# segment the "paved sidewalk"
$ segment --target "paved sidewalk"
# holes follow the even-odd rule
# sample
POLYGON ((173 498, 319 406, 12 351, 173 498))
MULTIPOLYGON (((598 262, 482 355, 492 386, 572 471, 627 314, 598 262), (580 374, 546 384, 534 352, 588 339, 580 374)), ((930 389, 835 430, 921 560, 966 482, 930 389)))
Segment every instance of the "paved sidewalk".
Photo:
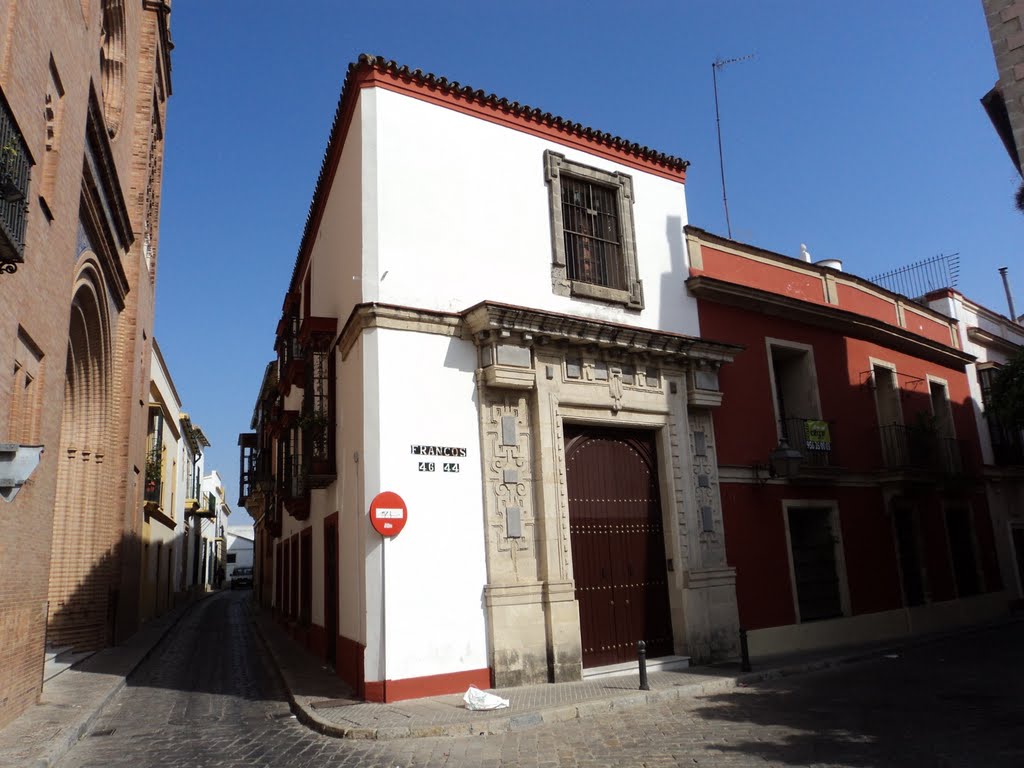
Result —
MULTIPOLYGON (((649 675, 650 691, 639 691, 637 673, 593 679, 575 683, 551 684, 496 690, 511 702, 508 709, 477 713, 464 708, 461 693, 381 705, 353 699, 350 690, 321 661, 290 639, 266 612, 249 603, 249 613, 271 663, 281 677, 293 713, 302 723, 323 734, 352 739, 396 739, 427 736, 464 736, 518 731, 544 724, 633 709, 681 698, 753 685, 759 682, 901 653, 910 648, 1024 619, 1012 616, 993 623, 873 645, 752 660, 754 671, 743 674, 737 662, 673 671, 656 671, 649 675)), ((125 685, 127 680, 187 612, 197 604, 194 600, 151 622, 125 643, 99 652, 44 684, 41 702, 0 731, 0 768, 43 768, 55 765, 83 736, 92 733, 105 706, 125 685)))
MULTIPOLYGON (((638 673, 588 679, 577 683, 546 684, 494 690, 496 694, 511 701, 508 709, 481 712, 466 710, 461 693, 385 704, 363 702, 352 697, 352 692, 324 663, 296 643, 264 611, 253 607, 255 626, 282 678, 293 713, 302 723, 326 735, 354 739, 383 739, 494 734, 616 711, 627 710, 676 699, 752 685, 764 681, 897 654, 907 649, 965 633, 990 628, 993 624, 977 625, 935 634, 902 638, 884 643, 756 659, 752 659, 753 671, 743 674, 738 662, 649 673, 649 691, 640 691, 638 673)), ((1002 619, 995 625, 1015 620, 1002 619)))
POLYGON ((187 611, 208 594, 179 606, 160 617, 147 622, 142 629, 122 644, 101 650, 45 683, 39 703, 0 730, 0 768, 47 768, 56 764, 92 727, 104 706, 124 687, 128 676, 140 665, 187 611))

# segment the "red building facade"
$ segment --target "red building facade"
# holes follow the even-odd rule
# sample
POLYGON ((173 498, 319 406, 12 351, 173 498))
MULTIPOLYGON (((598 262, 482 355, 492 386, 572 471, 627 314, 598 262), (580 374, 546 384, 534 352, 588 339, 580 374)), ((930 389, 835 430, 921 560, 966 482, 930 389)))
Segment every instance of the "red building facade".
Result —
POLYGON ((965 366, 974 358, 961 351, 956 321, 839 269, 837 263, 811 264, 687 227, 691 269, 687 289, 698 299, 701 334, 746 348, 719 375, 725 404, 714 413, 728 564, 735 568, 740 623, 749 633, 752 654, 759 654, 876 640, 973 622, 1005 612, 1007 607, 981 475, 981 456, 965 366))

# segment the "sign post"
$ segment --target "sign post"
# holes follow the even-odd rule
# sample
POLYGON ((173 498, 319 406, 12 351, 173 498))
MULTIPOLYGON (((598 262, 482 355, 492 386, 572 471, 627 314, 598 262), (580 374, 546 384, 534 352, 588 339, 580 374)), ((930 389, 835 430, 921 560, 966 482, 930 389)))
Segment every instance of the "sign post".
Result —
POLYGON ((382 537, 381 568, 381 641, 382 675, 385 686, 387 678, 386 668, 387 658, 386 635, 386 567, 385 563, 387 540, 399 534, 407 523, 408 513, 406 503, 397 493, 387 491, 376 494, 370 505, 369 516, 371 525, 382 537))

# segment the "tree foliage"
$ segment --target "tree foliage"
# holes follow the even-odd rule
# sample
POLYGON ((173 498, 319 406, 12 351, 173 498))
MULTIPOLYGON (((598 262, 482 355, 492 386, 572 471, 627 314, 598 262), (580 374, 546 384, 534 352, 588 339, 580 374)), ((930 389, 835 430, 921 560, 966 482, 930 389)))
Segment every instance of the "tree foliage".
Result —
POLYGON ((1024 350, 1020 350, 1013 359, 999 369, 993 378, 992 387, 992 407, 1000 421, 1008 425, 1014 425, 1024 428, 1024 350))

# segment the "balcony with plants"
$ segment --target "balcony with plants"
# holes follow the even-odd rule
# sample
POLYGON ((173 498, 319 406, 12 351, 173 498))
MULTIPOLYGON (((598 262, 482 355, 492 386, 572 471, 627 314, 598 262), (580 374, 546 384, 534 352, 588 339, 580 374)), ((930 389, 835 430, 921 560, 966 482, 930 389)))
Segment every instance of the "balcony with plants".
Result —
MULTIPOLYGON (((299 420, 302 461, 302 468, 308 488, 325 488, 336 480, 334 413, 335 373, 332 345, 334 332, 333 321, 331 325, 316 332, 304 334, 307 353, 306 375, 301 416, 299 420)), ((307 318, 307 322, 311 320, 320 320, 320 318, 307 318)))
POLYGON ((1016 355, 1003 365, 978 369, 978 376, 984 411, 984 417, 987 423, 994 464, 999 467, 1015 467, 1024 465, 1024 350, 1019 350, 1016 355))
POLYGON ((154 512, 159 510, 161 505, 163 481, 163 457, 162 447, 158 444, 154 444, 147 453, 145 465, 144 498, 145 507, 148 512, 154 512))
POLYGON ((306 481, 307 473, 303 464, 300 439, 302 430, 297 412, 288 411, 285 418, 285 426, 276 437, 277 461, 276 492, 285 510, 295 519, 301 521, 308 519, 310 510, 309 486, 306 481))

